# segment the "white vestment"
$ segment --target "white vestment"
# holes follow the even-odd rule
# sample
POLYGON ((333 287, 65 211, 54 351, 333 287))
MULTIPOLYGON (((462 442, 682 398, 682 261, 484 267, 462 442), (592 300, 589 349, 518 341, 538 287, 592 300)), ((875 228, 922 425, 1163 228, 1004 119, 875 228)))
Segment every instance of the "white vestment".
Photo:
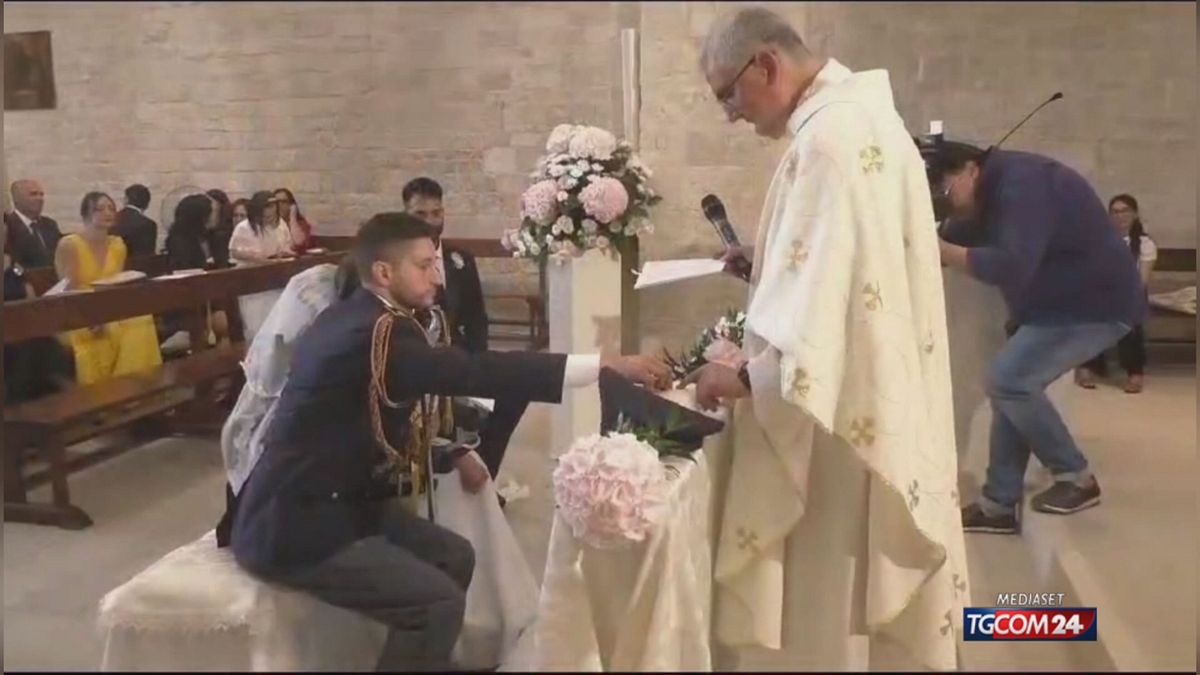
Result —
POLYGON ((954 669, 968 583, 957 490, 957 469, 944 298, 938 245, 924 165, 896 110, 886 71, 852 72, 830 59, 787 123, 792 140, 771 184, 759 226, 745 340, 754 395, 737 403, 733 413, 734 449, 723 494, 714 574, 716 583, 715 630, 722 666, 738 668, 852 670, 889 666, 954 669))

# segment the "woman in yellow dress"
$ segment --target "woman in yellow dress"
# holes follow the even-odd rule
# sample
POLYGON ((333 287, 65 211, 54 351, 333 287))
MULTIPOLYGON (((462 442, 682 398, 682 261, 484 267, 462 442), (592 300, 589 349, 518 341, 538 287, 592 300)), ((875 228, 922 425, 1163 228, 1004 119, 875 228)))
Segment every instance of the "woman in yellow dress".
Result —
MULTIPOLYGON (((63 337, 73 350, 76 367, 76 380, 82 386, 118 376, 158 367, 162 362, 155 325, 151 316, 139 316, 89 328, 68 331, 63 337)), ((55 265, 58 276, 67 281, 67 290, 90 290, 94 282, 116 275, 124 270, 127 250, 122 238, 108 234, 116 219, 116 203, 104 192, 88 192, 81 204, 82 232, 62 237, 55 254, 55 265)))

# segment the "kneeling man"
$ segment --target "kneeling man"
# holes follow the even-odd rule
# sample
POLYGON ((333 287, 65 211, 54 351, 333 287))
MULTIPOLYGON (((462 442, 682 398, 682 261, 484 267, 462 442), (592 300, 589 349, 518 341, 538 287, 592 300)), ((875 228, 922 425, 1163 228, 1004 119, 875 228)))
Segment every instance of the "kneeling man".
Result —
POLYGON ((429 447, 448 414, 448 395, 494 398, 505 393, 543 402, 560 402, 564 387, 593 383, 604 365, 636 381, 662 388, 670 378, 663 364, 645 357, 603 357, 519 352, 470 354, 457 348, 431 346, 415 312, 432 306, 436 290, 436 253, 428 224, 399 212, 376 215, 360 229, 352 254, 363 287, 322 313, 296 344, 292 367, 266 435, 262 454, 237 498, 231 535, 232 549, 240 565, 260 577, 309 592, 334 605, 358 610, 390 626, 389 636, 378 665, 380 670, 449 670, 450 655, 462 625, 465 596, 475 561, 468 541, 415 515, 415 506, 397 497, 426 493, 430 482, 429 447))

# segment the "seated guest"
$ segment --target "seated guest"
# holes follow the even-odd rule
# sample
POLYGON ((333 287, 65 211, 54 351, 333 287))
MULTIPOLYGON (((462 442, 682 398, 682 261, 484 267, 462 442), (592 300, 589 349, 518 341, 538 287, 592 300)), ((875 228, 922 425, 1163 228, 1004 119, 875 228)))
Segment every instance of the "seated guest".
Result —
POLYGON ((293 248, 297 252, 302 252, 314 247, 312 242, 313 232, 313 226, 302 213, 293 193, 287 188, 277 188, 274 193, 275 198, 279 201, 279 205, 281 224, 287 227, 290 234, 293 248))
MULTIPOLYGON (((115 321, 101 326, 68 331, 64 336, 74 355, 77 383, 87 384, 156 367, 162 364, 154 322, 149 315, 115 321)), ((68 290, 88 290, 96 281, 114 276, 124 270, 127 254, 122 238, 108 234, 116 221, 116 204, 106 193, 90 191, 83 199, 80 210, 83 221, 81 233, 64 236, 56 250, 55 266, 60 278, 66 280, 68 290)))
MULTIPOLYGON (((57 392, 72 385, 74 378, 70 354, 52 337, 42 337, 3 346, 4 399, 7 404, 15 404, 57 392)), ((32 299, 37 296, 25 278, 23 268, 12 259, 8 252, 12 247, 12 230, 4 224, 4 302, 32 299)))
POLYGON ((156 222, 145 215, 144 211, 149 205, 151 198, 149 188, 140 184, 135 184, 125 188, 125 206, 118 215, 116 224, 113 228, 113 232, 124 240, 128 256, 141 257, 155 255, 158 235, 158 226, 156 222))
MULTIPOLYGON (((1109 205, 1110 218, 1136 261, 1143 288, 1147 289, 1157 258, 1157 246, 1147 233, 1138 213, 1138 202, 1132 195, 1120 194, 1111 199, 1109 205)), ((1142 393, 1144 387, 1144 372, 1147 359, 1143 324, 1139 323, 1117 343, 1117 356, 1120 367, 1128 373, 1124 386, 1124 392, 1132 394, 1142 393)), ((1107 354, 1102 352, 1076 371, 1077 384, 1088 389, 1095 389, 1095 377, 1107 377, 1107 354)))
POLYGON ((428 224, 405 214, 378 214, 361 227, 352 254, 362 287, 321 313, 295 344, 287 379, 264 439, 262 454, 233 505, 231 544, 237 563, 263 579, 308 592, 331 604, 365 613, 390 627, 377 670, 446 670, 463 621, 465 591, 473 574, 474 554, 468 541, 414 514, 415 506, 400 499, 429 493, 428 461, 432 438, 443 430, 446 396, 494 397, 507 390, 529 400, 559 402, 564 387, 594 383, 602 365, 650 386, 666 387, 670 375, 662 363, 646 357, 595 357, 523 352, 471 354, 443 343, 432 347, 414 312, 432 307, 436 291, 435 249, 428 224))
POLYGON ((233 226, 248 219, 248 211, 249 199, 243 198, 239 198, 231 203, 230 209, 231 215, 231 233, 233 226))
POLYGON ((12 245, 9 249, 16 263, 24 268, 49 267, 53 262, 54 255, 59 241, 63 236, 57 223, 52 219, 43 215, 45 193, 41 184, 34 180, 21 179, 11 183, 10 192, 14 209, 4 215, 4 222, 11 232, 12 245))
POLYGON ((210 265, 209 245, 207 237, 209 224, 214 215, 214 201, 206 195, 197 194, 184 197, 176 206, 173 221, 169 228, 165 246, 169 270, 174 271, 189 269, 203 269, 210 265))
MULTIPOLYGON (((442 243, 445 228, 444 193, 439 183, 429 177, 419 177, 408 182, 402 189, 402 198, 406 212, 422 219, 433 228, 439 272, 443 280, 438 289, 437 303, 445 313, 450 327, 452 343, 471 352, 482 352, 488 350, 488 321, 478 267, 473 255, 442 243)), ((507 395, 495 401, 495 409, 488 418, 479 450, 493 478, 497 477, 509 441, 529 403, 507 395)))
POLYGON ((206 232, 209 254, 215 267, 224 268, 230 266, 229 246, 234 224, 232 208, 228 195, 220 189, 211 189, 206 194, 213 200, 214 208, 212 218, 206 232))
MULTIPOLYGON (((235 226, 230 242, 230 254, 235 264, 241 266, 269 261, 294 255, 288 230, 280 224, 276 198, 269 191, 256 192, 247 205, 247 218, 235 226)), ((251 341, 281 294, 280 288, 239 297, 239 308, 244 327, 245 340, 251 341)))

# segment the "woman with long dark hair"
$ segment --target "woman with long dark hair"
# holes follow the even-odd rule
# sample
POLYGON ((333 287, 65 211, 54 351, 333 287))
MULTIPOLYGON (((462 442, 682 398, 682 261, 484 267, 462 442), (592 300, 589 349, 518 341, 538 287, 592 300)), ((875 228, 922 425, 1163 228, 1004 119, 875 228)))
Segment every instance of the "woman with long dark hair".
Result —
POLYGON ((205 193, 212 200, 214 208, 212 216, 206 229, 205 239, 207 240, 209 255, 214 266, 220 268, 229 266, 229 242, 231 238, 234 224, 232 205, 228 196, 222 189, 211 189, 205 193))
MULTIPOLYGON (((1154 241, 1147 235, 1139 214, 1139 206, 1137 200, 1129 194, 1118 194, 1109 201, 1109 213, 1114 225, 1123 236, 1137 264, 1144 288, 1148 287, 1151 274, 1157 259, 1157 247, 1154 241)), ((1139 324, 1117 343, 1118 364, 1127 374, 1124 391, 1133 395, 1144 390, 1144 371, 1146 360, 1145 340, 1143 326, 1139 324)), ((1095 389, 1095 378, 1107 376, 1107 359, 1105 353, 1101 353, 1076 371, 1078 385, 1088 389, 1095 389)))
POLYGON ((313 247, 312 237, 313 229, 312 223, 305 218, 292 191, 284 187, 274 190, 274 196, 278 201, 281 224, 288 229, 291 239, 293 249, 297 252, 302 252, 313 247))
POLYGON ((207 251, 209 224, 214 212, 212 199, 202 194, 193 194, 183 198, 176 206, 173 221, 169 227, 165 245, 169 268, 173 271, 188 269, 202 269, 208 266, 210 257, 207 251))
MULTIPOLYGON (((254 194, 247 205, 247 219, 237 224, 230 242, 231 258, 240 266, 262 263, 294 255, 288 230, 280 223, 276 199, 270 191, 261 191, 254 194)), ((239 297, 239 312, 243 322, 245 340, 250 343, 281 294, 281 289, 273 289, 239 297)))

